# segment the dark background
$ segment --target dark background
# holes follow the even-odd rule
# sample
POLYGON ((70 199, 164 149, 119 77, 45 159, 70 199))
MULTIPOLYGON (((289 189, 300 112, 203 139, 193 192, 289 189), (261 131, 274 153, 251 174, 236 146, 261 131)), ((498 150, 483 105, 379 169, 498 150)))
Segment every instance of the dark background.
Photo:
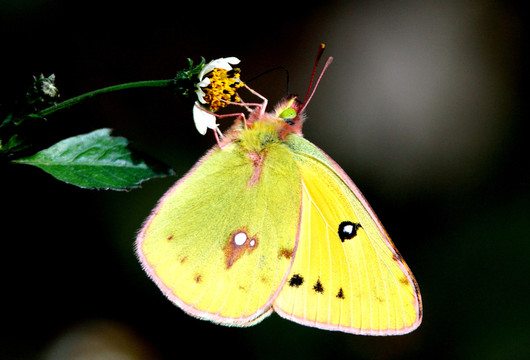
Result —
MULTIPOLYGON (((527 147, 528 129, 528 59, 524 55, 526 25, 522 8, 511 1, 357 1, 237 3, 162 2, 155 0, 137 4, 125 1, 3 0, 0 4, 1 69, 1 114, 25 93, 34 75, 55 73, 62 100, 105 86, 132 81, 172 78, 191 59, 237 56, 242 60, 243 80, 281 64, 290 70, 290 91, 304 95, 318 45, 324 41, 334 60, 309 107, 304 135, 336 160, 363 191, 416 276, 423 296, 424 320, 418 331, 398 337, 364 337, 303 327, 273 315, 257 326, 245 329, 222 327, 191 318, 169 302, 144 274, 132 251, 136 232, 165 190, 215 142, 211 132, 203 137, 194 128, 190 107, 161 89, 134 90, 97 99, 49 117, 34 141, 39 150, 67 137, 106 127, 114 128, 113 134, 127 137, 141 149, 171 165, 179 176, 149 181, 140 189, 129 192, 89 191, 61 183, 35 167, 1 164, 2 314, 0 340, 0 359, 173 359, 185 356, 254 358, 417 359, 433 358, 472 359, 521 359, 530 357, 530 313, 528 309, 530 232, 530 194, 527 147)), ((284 73, 275 71, 251 83, 274 104, 286 91, 284 73)))

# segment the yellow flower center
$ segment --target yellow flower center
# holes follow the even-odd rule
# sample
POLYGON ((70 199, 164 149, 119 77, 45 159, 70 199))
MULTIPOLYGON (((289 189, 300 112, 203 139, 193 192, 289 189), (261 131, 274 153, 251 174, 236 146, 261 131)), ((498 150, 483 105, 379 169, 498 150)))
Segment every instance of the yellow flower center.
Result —
POLYGON ((241 100, 236 92, 238 88, 244 86, 244 83, 239 80, 240 74, 238 70, 227 70, 216 68, 207 75, 210 79, 210 84, 206 87, 203 90, 205 94, 204 99, 209 105, 212 112, 215 112, 221 108, 225 107, 228 103, 225 101, 240 102, 241 100))

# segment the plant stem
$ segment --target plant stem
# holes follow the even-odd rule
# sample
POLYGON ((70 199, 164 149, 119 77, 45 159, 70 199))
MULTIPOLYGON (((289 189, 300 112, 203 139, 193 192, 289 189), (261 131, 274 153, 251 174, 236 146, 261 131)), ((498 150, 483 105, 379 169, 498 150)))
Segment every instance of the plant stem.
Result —
POLYGON ((176 79, 170 79, 166 80, 154 80, 133 82, 111 86, 89 92, 67 100, 44 109, 35 114, 40 117, 45 117, 57 111, 71 107, 81 102, 101 94, 134 88, 151 87, 170 87, 174 85, 176 79))

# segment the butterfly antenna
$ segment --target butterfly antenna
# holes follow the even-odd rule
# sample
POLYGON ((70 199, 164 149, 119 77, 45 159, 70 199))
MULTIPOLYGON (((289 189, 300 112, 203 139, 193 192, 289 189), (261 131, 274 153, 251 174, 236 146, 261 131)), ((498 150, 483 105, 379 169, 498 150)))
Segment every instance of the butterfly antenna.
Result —
POLYGON ((278 70, 282 70, 285 72, 286 76, 286 91, 288 96, 290 94, 289 89, 290 80, 289 73, 288 69, 282 66, 278 66, 273 68, 272 68, 261 73, 255 76, 250 79, 245 81, 247 84, 271 72, 278 70))
POLYGON ((304 99, 302 109, 299 111, 301 112, 305 109, 313 96, 319 83, 322 78, 324 73, 333 61, 333 58, 331 57, 328 58, 312 90, 311 90, 314 78, 319 61, 325 49, 325 44, 321 44, 318 51, 315 63, 311 77, 309 86, 306 95, 304 99))

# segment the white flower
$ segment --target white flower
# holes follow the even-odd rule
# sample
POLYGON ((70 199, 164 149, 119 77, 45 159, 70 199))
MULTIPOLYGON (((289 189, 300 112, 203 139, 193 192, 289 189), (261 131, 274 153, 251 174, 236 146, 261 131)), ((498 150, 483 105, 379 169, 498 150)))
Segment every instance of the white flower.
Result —
POLYGON ((201 104, 206 104, 206 101, 204 99, 205 94, 202 89, 210 84, 210 78, 204 76, 216 68, 224 69, 228 71, 233 69, 231 65, 236 65, 240 63, 239 59, 235 57, 229 57, 227 58, 221 58, 214 60, 210 62, 204 66, 199 74, 199 82, 196 84, 197 88, 196 92, 198 99, 201 104))
POLYGON ((59 97, 59 93, 58 89, 55 85, 55 74, 51 74, 49 77, 45 77, 42 73, 38 80, 40 84, 40 89, 42 93, 52 98, 57 97, 59 97))
POLYGON ((210 78, 205 76, 216 68, 229 71, 233 69, 231 65, 239 64, 240 60, 235 57, 229 57, 227 58, 220 58, 212 61, 205 65, 201 70, 198 77, 199 81, 196 85, 196 93, 199 100, 194 103, 193 112, 193 116, 195 125, 199 133, 203 135, 207 132, 207 129, 211 129, 220 134, 220 131, 216 122, 216 116, 206 110, 208 106, 207 103, 204 99, 205 95, 206 95, 202 89, 210 85, 210 78), (206 104, 206 107, 202 106, 206 104))
POLYGON ((196 128, 200 134, 205 135, 208 129, 213 129, 214 131, 218 131, 218 125, 216 122, 216 117, 202 108, 201 104, 199 102, 195 102, 193 109, 193 116, 196 128))

